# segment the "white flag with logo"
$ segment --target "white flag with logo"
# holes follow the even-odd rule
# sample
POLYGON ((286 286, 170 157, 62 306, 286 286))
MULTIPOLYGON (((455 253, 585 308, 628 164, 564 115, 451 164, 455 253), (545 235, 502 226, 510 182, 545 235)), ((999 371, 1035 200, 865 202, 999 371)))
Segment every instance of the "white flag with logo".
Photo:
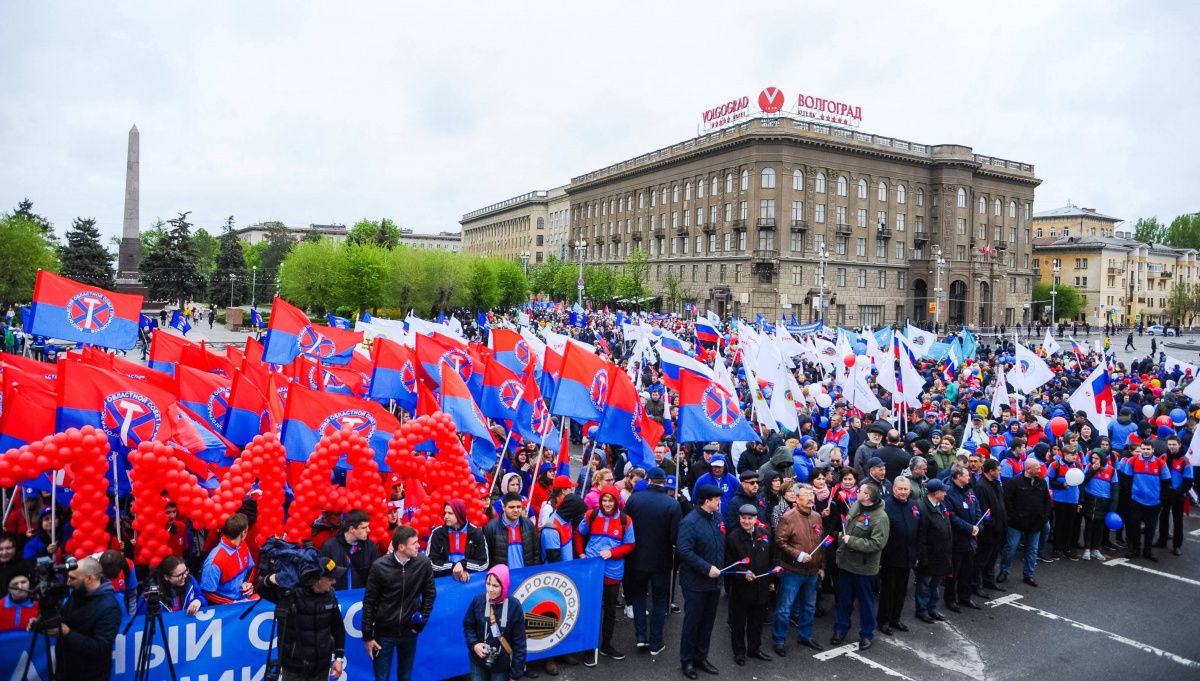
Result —
POLYGON ((1042 347, 1046 350, 1048 356, 1052 356, 1061 352, 1061 347, 1052 336, 1048 327, 1046 331, 1045 337, 1042 343, 1042 347))
POLYGON ((1015 357, 1015 374, 1009 377, 1009 382, 1021 392, 1028 394, 1036 390, 1054 378, 1054 373, 1046 363, 1035 353, 1021 344, 1017 342, 1015 357))
POLYGON ((997 421, 1000 417, 1002 407, 1006 406, 1010 406, 1010 400, 1007 388, 1005 375, 1002 364, 997 367, 993 397, 990 407, 990 418, 997 421))
POLYGON ((928 356, 931 349, 937 338, 936 334, 918 328, 909 323, 905 335, 914 353, 918 359, 928 356))

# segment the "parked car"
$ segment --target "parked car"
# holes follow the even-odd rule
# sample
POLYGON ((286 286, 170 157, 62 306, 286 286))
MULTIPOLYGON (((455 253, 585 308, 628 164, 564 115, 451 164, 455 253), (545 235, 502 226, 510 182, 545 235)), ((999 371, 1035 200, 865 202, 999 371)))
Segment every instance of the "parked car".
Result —
POLYGON ((1151 336, 1160 335, 1171 337, 1177 336, 1175 329, 1171 327, 1167 327, 1164 332, 1164 326, 1160 324, 1156 324, 1147 328, 1146 332, 1151 336))

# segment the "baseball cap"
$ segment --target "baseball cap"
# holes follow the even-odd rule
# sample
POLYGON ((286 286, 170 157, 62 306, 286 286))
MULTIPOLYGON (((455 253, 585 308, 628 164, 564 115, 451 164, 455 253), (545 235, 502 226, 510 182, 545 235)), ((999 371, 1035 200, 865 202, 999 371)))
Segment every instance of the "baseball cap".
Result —
POLYGON ((333 559, 327 558, 321 565, 321 572, 320 577, 333 579, 336 580, 341 578, 347 572, 347 568, 338 566, 333 559))

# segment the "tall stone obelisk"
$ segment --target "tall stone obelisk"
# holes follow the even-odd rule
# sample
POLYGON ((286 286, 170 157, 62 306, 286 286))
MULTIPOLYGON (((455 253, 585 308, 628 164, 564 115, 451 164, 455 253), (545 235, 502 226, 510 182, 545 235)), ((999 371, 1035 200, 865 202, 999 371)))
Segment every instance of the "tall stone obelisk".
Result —
POLYGON ((124 291, 144 291, 140 281, 141 244, 140 239, 140 134, 135 124, 128 133, 127 163, 124 204, 123 232, 118 254, 117 289, 124 291))

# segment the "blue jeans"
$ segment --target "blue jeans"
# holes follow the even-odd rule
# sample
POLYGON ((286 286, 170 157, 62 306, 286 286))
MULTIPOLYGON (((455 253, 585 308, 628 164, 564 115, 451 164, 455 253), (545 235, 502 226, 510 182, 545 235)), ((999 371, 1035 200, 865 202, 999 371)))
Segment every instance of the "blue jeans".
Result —
POLYGON ((836 635, 845 635, 851 627, 851 615, 857 601, 860 627, 859 632, 861 638, 872 639, 876 624, 875 612, 874 575, 861 575, 842 570, 838 575, 836 594, 835 623, 834 631, 836 635))
POLYGON ((663 646, 663 630, 668 609, 670 578, 669 571, 657 573, 630 573, 626 578, 624 586, 632 608, 636 642, 647 642, 653 650, 663 646), (649 615, 647 618, 647 608, 649 600, 649 615))
POLYGON ((494 670, 488 670, 479 665, 471 664, 470 666, 471 672, 470 677, 472 681, 508 681, 508 675, 507 670, 496 671, 494 670))
POLYGON ((1028 578, 1033 578, 1035 574, 1038 551, 1042 534, 1042 529, 1025 531, 1009 527, 1007 543, 1002 553, 999 572, 1007 574, 1018 549, 1022 544, 1026 547, 1024 568, 1023 575, 1028 578))
POLYGON ((938 576, 919 574, 916 579, 915 602, 915 614, 919 616, 924 615, 929 616, 936 612, 940 598, 941 589, 944 577, 938 576))
POLYGON ((373 659, 373 665, 375 681, 388 681, 391 672, 393 653, 398 659, 396 677, 397 681, 411 681, 416 651, 417 636, 413 635, 406 636, 377 636, 376 641, 381 647, 373 659))
POLYGON ((1050 521, 1047 521, 1040 532, 1039 539, 1039 555, 1045 559, 1050 559, 1052 553, 1050 539, 1052 529, 1050 521))
POLYGON ((793 612, 798 610, 798 638, 802 640, 812 639, 813 618, 815 612, 817 592, 820 584, 819 575, 799 575, 785 570, 778 574, 778 594, 772 638, 774 645, 782 646, 786 643, 789 624, 793 612))

